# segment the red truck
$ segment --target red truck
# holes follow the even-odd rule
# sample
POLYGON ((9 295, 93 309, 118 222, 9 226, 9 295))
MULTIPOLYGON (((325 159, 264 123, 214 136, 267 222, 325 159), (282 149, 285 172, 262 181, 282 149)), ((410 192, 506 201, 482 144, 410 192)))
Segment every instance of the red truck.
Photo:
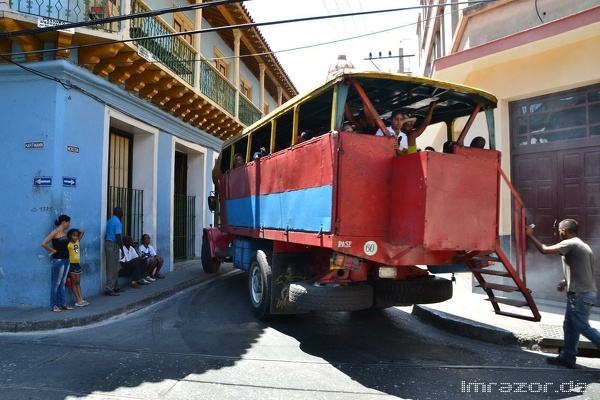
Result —
POLYGON ((514 247, 523 251, 524 216, 522 204, 500 168, 500 153, 494 149, 493 111, 496 106, 496 97, 481 90, 441 81, 398 74, 365 72, 361 73, 339 73, 321 87, 289 101, 224 144, 213 171, 216 195, 209 197, 209 208, 215 212, 216 226, 203 230, 202 263, 206 272, 216 272, 222 262, 233 262, 234 267, 247 271, 251 306, 258 317, 313 311, 348 311, 404 305, 442 302, 452 297, 452 281, 434 274, 468 272, 474 275, 498 314, 538 321, 540 317, 530 292, 525 285, 525 259, 521 252, 511 263, 500 246, 499 233, 500 195, 503 181, 515 197, 514 247), (398 150, 399 138, 388 131, 386 122, 397 109, 407 118, 416 118, 416 126, 424 122, 431 102, 435 102, 428 129, 445 127, 450 145, 446 152, 424 151, 408 154, 398 150), (469 130, 488 126, 489 150, 463 146, 469 130), (500 304, 526 308, 528 313, 500 310, 500 304), (339 131, 345 122, 354 124, 354 132, 339 131), (459 136, 453 132, 458 120, 465 124, 459 136), (374 134, 378 128, 384 135, 374 134))

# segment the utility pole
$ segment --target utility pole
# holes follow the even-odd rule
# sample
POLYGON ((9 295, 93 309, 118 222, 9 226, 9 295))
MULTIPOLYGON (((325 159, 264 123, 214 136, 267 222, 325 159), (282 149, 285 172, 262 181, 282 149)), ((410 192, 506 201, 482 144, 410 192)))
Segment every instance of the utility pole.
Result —
POLYGON ((381 52, 378 53, 379 56, 373 57, 372 53, 369 53, 369 56, 363 60, 367 60, 371 61, 378 71, 380 71, 380 69, 373 60, 382 59, 388 59, 399 58, 399 66, 398 73, 405 73, 409 74, 412 72, 405 72, 404 67, 404 58, 409 57, 414 57, 414 54, 410 55, 404 55, 403 49, 401 46, 399 49, 398 55, 392 55, 392 51, 388 51, 388 56, 383 56, 381 52))

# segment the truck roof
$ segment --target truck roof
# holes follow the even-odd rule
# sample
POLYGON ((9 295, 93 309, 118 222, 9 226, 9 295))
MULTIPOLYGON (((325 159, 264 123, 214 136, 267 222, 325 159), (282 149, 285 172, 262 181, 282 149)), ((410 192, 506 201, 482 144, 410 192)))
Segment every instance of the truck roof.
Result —
MULTIPOLYGON (((224 146, 236 141, 294 107, 301 105, 316 110, 313 114, 317 119, 315 125, 329 125, 331 118, 331 114, 318 111, 326 110, 331 107, 332 100, 331 96, 322 96, 325 92, 329 92, 337 85, 350 85, 353 79, 358 82, 382 119, 388 119, 394 110, 401 109, 411 117, 423 118, 426 113, 430 102, 437 101, 436 110, 430 124, 453 121, 457 118, 469 116, 479 104, 482 110, 497 108, 497 98, 486 91, 464 85, 428 78, 403 74, 380 72, 346 72, 340 71, 323 84, 305 93, 291 99, 260 120, 244 129, 241 133, 226 141, 224 146)), ((352 113, 357 115, 363 111, 362 101, 356 92, 350 91, 346 100, 346 105, 352 113)))

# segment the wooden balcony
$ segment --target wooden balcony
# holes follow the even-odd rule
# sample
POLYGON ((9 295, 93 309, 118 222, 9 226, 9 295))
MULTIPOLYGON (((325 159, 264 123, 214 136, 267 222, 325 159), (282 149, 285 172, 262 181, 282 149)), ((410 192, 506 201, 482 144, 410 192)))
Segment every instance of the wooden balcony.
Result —
MULTIPOLYGON (((21 0, 11 0, 12 10, 0 14, 0 29, 6 33, 36 28, 39 16, 69 22, 89 22, 85 26, 75 29, 75 34, 59 31, 28 35, 0 38, 0 53, 7 54, 13 51, 15 41, 25 54, 12 57, 15 62, 41 61, 48 58, 48 53, 41 53, 44 48, 55 47, 53 58, 73 60, 70 47, 77 47, 77 63, 95 74, 108 80, 123 89, 135 94, 183 121, 221 139, 232 137, 260 117, 260 110, 240 95, 238 110, 241 115, 236 117, 235 88, 223 76, 180 36, 163 36, 175 31, 159 17, 146 17, 117 22, 101 21, 108 16, 122 15, 122 4, 105 1, 65 0, 64 8, 54 7, 52 12, 48 12, 46 7, 33 8, 34 3, 21 0), (141 46, 151 53, 150 57, 139 52, 141 46)), ((131 14, 151 10, 140 0, 132 0, 131 14)), ((286 97, 295 95, 294 91, 285 91, 286 97)))

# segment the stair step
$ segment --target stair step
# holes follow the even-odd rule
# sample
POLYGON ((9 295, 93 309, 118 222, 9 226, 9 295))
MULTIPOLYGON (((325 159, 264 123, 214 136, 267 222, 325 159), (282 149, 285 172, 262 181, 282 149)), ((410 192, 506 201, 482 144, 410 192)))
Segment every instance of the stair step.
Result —
POLYGON ((517 307, 522 307, 528 305, 528 301, 517 300, 499 297, 495 297, 490 299, 490 298, 484 300, 496 303, 498 303, 505 304, 517 307))
POLYGON ((529 316, 523 315, 507 312, 501 311, 496 312, 497 315, 501 315, 509 317, 521 319, 535 322, 539 322, 541 320, 541 316, 539 319, 534 316, 529 316))
POLYGON ((472 272, 477 272, 483 274, 489 274, 491 275, 508 277, 511 275, 507 272, 503 271, 493 270, 482 268, 474 268, 469 270, 472 272))
POLYGON ((519 287, 500 284, 489 282, 483 282, 479 285, 477 285, 477 287, 481 287, 485 289, 493 289, 511 293, 511 292, 518 291, 519 287))

